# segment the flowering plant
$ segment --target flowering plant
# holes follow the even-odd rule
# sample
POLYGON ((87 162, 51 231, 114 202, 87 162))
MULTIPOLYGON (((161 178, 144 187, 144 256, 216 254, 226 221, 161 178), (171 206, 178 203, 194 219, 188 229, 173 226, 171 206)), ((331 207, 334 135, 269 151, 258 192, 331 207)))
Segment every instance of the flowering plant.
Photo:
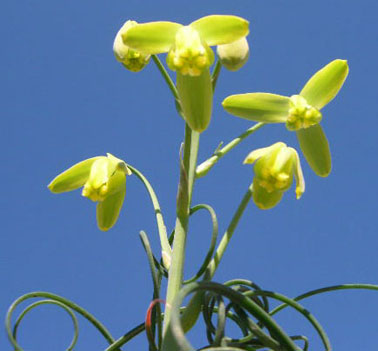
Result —
POLYGON ((222 67, 234 72, 243 68, 249 58, 249 22, 238 16, 214 15, 201 18, 187 25, 170 22, 138 23, 129 19, 116 34, 113 47, 116 59, 128 70, 138 73, 153 60, 170 90, 185 131, 184 140, 179 154, 180 176, 177 193, 176 222, 169 236, 156 193, 144 174, 124 160, 110 154, 89 158, 74 165, 54 178, 47 187, 53 194, 73 191, 83 187, 82 195, 97 203, 97 223, 100 230, 106 231, 115 226, 121 214, 126 192, 126 178, 133 175, 142 182, 150 197, 154 208, 161 249, 159 256, 153 252, 146 233, 142 231, 140 235, 150 268, 153 285, 153 297, 144 322, 116 340, 94 316, 70 300, 51 293, 41 292, 26 294, 14 302, 8 312, 6 323, 9 340, 17 351, 23 350, 16 339, 17 326, 27 312, 41 303, 54 303, 65 309, 72 317, 76 333, 69 350, 73 350, 77 337, 77 323, 73 310, 84 316, 97 328, 109 343, 107 351, 118 350, 135 336, 145 331, 150 351, 195 350, 185 335, 197 322, 202 312, 209 344, 200 349, 225 351, 254 350, 296 351, 308 349, 308 338, 298 335, 292 336, 272 317, 284 308, 291 307, 309 321, 321 339, 326 350, 332 349, 328 337, 316 318, 297 301, 322 292, 341 289, 362 288, 378 290, 377 286, 362 284, 341 285, 314 290, 294 298, 263 289, 249 280, 237 279, 221 284, 212 280, 248 203, 252 200, 260 210, 268 210, 277 206, 294 183, 297 200, 306 192, 299 152, 281 141, 252 151, 246 156, 244 164, 253 164, 254 178, 248 186, 223 236, 217 246, 218 222, 214 209, 207 204, 193 205, 192 198, 196 181, 206 176, 222 157, 229 153, 249 136, 271 123, 285 123, 288 130, 296 132, 301 150, 308 163, 317 175, 325 177, 331 173, 331 158, 327 139, 320 124, 322 117, 320 110, 336 96, 346 80, 349 69, 346 60, 336 59, 314 74, 299 93, 290 97, 268 93, 235 94, 224 98, 222 105, 230 114, 258 123, 225 145, 220 147, 204 162, 197 164, 200 137, 211 125, 214 92, 222 67), (208 252, 197 273, 185 282, 183 275, 188 229, 191 216, 202 209, 208 213, 212 222, 211 243, 208 252), (12 328, 11 318, 14 310, 21 302, 34 296, 46 299, 30 305, 20 316, 12 328), (237 338, 227 337, 225 325, 232 320, 240 329, 242 336, 237 338), (167 53, 167 67, 176 74, 176 84, 157 55, 167 53), (281 304, 272 310, 268 299, 278 300, 281 304), (183 307, 183 300, 192 293, 191 300, 183 307), (162 285, 166 281, 166 297, 162 296, 162 285), (161 303, 165 304, 164 313, 161 309, 161 303), (213 51, 211 46, 216 46, 216 55, 213 51), (217 323, 212 322, 216 315, 217 323))

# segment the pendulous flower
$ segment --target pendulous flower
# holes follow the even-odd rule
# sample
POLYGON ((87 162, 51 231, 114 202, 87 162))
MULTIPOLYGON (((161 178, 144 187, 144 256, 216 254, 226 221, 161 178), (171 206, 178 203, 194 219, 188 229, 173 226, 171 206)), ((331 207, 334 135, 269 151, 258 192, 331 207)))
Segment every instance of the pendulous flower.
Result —
POLYGON ((100 230, 106 231, 113 227, 117 220, 124 201, 126 190, 126 175, 132 174, 125 162, 108 153, 107 156, 100 156, 88 159, 78 163, 57 176, 52 181, 48 186, 51 192, 56 193, 68 192, 83 187, 82 195, 97 203, 97 222, 100 230))
POLYGON ((118 32, 115 38, 113 46, 113 51, 117 61, 121 62, 125 68, 133 72, 138 72, 142 70, 149 62, 150 58, 150 54, 145 54, 138 51, 132 49, 123 43, 122 36, 127 30, 138 23, 134 21, 128 20, 121 28, 118 32))
POLYGON ((302 151, 306 159, 310 166, 317 175, 324 177, 328 176, 331 170, 331 158, 328 141, 320 124, 322 117, 320 110, 332 100, 337 95, 343 84, 348 74, 349 68, 346 60, 337 59, 331 62, 312 76, 298 95, 294 95, 290 97, 266 93, 254 93, 234 95, 227 97, 222 104, 226 111, 236 116, 250 120, 268 123, 285 123, 288 130, 295 131, 302 151))
POLYGON ((213 90, 209 67, 214 63, 214 54, 210 46, 220 45, 232 43, 248 35, 249 29, 248 21, 237 16, 213 15, 200 18, 187 26, 172 22, 152 22, 135 25, 121 34, 123 43, 130 48, 149 55, 167 53, 167 66, 177 73, 177 89, 183 116, 190 128, 198 132, 202 132, 208 127, 211 118, 213 90))
POLYGON ((244 159, 244 164, 253 164, 255 161, 254 170, 255 176, 253 182, 253 199, 256 205, 261 209, 269 209, 275 207, 281 200, 285 191, 291 187, 294 177, 296 180, 296 196, 298 200, 305 190, 305 184, 298 154, 295 149, 288 147, 284 142, 278 142, 270 146, 254 150, 244 159))

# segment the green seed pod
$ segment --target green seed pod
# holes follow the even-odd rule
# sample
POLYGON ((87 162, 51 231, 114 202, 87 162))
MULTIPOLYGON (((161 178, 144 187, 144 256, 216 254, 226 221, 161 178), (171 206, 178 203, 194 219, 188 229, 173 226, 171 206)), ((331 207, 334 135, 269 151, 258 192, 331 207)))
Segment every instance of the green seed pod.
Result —
POLYGON ((208 68, 203 71, 201 75, 197 76, 184 75, 178 72, 177 73, 177 88, 181 106, 185 120, 192 130, 200 133, 207 129, 210 122, 212 111, 213 89, 209 70, 208 68))

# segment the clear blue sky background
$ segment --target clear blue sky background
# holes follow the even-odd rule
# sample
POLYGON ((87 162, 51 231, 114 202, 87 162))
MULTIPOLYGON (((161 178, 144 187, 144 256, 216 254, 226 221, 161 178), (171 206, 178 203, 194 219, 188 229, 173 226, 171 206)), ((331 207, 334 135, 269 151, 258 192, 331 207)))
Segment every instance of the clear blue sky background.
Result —
MULTIPOLYGON (((234 14, 250 20, 250 61, 237 73, 222 71, 215 96, 215 107, 211 126, 201 137, 200 160, 207 159, 221 140, 227 142, 249 127, 252 123, 228 115, 219 106, 224 97, 234 93, 265 91, 288 95, 298 92, 312 74, 335 58, 348 59, 350 74, 340 94, 324 111, 322 123, 330 141, 333 159, 333 173, 326 179, 316 177, 303 160, 307 189, 302 199, 297 201, 291 188, 278 208, 263 212, 250 204, 214 280, 221 282, 234 278, 251 279, 266 289, 294 296, 315 288, 342 283, 378 283, 377 182, 378 38, 376 1, 328 0, 306 1, 300 0, 166 1, 116 0, 110 1, 2 0, 0 7, 1 53, 0 58, 1 168, 0 315, 5 317, 6 309, 15 298, 27 292, 41 290, 63 295, 86 308, 99 318, 117 338, 144 319, 152 290, 146 258, 138 237, 139 230, 146 230, 158 255, 158 241, 152 208, 145 190, 135 176, 128 178, 126 201, 117 225, 107 233, 99 232, 95 220, 95 204, 81 197, 79 191, 56 196, 45 187, 54 176, 78 161, 110 152, 140 169, 156 188, 170 230, 174 224, 174 210, 178 176, 178 155, 184 127, 183 121, 176 115, 172 98, 153 63, 138 75, 126 71, 113 57, 112 46, 115 33, 128 18, 139 21, 170 20, 186 24, 207 14, 234 14)), ((378 331, 378 293, 369 291, 344 291, 311 298, 303 304, 315 314, 329 334, 335 350, 374 350, 378 331)), ((209 202, 217 211, 222 234, 252 178, 252 168, 241 164, 248 151, 280 140, 297 147, 295 135, 280 125, 269 126, 252 136, 220 162, 206 178, 197 182, 193 203, 209 202)), ((43 306, 28 315, 19 332, 19 342, 27 350, 63 350, 71 338, 71 326, 67 315, 54 306, 43 306)), ((194 273, 206 251, 210 235, 210 224, 205 214, 198 214, 191 223, 185 277, 194 273)), ((302 316, 285 311, 278 318, 289 334, 304 334, 310 337, 312 350, 323 349, 317 337, 302 316)), ((80 338, 76 350, 103 350, 107 344, 86 320, 80 319, 80 338)), ((144 337, 139 337, 126 350, 147 350, 144 337)), ((11 350, 4 332, 0 336, 0 350, 11 350)), ((190 335, 195 346, 202 346, 199 332, 190 335)))

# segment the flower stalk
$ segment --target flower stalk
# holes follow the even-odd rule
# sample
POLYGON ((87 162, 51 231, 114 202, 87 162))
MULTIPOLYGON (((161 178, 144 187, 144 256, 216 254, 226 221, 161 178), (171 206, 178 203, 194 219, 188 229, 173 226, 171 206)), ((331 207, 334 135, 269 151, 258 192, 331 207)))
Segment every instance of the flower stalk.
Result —
MULTIPOLYGON (((165 335, 170 324, 171 308, 173 302, 181 288, 183 279, 183 270, 185 259, 185 247, 187 235, 189 218, 190 206, 195 178, 195 173, 199 144, 199 133, 192 131, 186 123, 185 130, 185 140, 183 146, 183 158, 181 166, 179 185, 179 191, 177 205, 177 215, 175 229, 175 235, 173 244, 172 261, 169 271, 164 322, 163 331, 163 335, 165 335)), ((163 350, 169 351, 169 345, 163 342, 163 350)))

